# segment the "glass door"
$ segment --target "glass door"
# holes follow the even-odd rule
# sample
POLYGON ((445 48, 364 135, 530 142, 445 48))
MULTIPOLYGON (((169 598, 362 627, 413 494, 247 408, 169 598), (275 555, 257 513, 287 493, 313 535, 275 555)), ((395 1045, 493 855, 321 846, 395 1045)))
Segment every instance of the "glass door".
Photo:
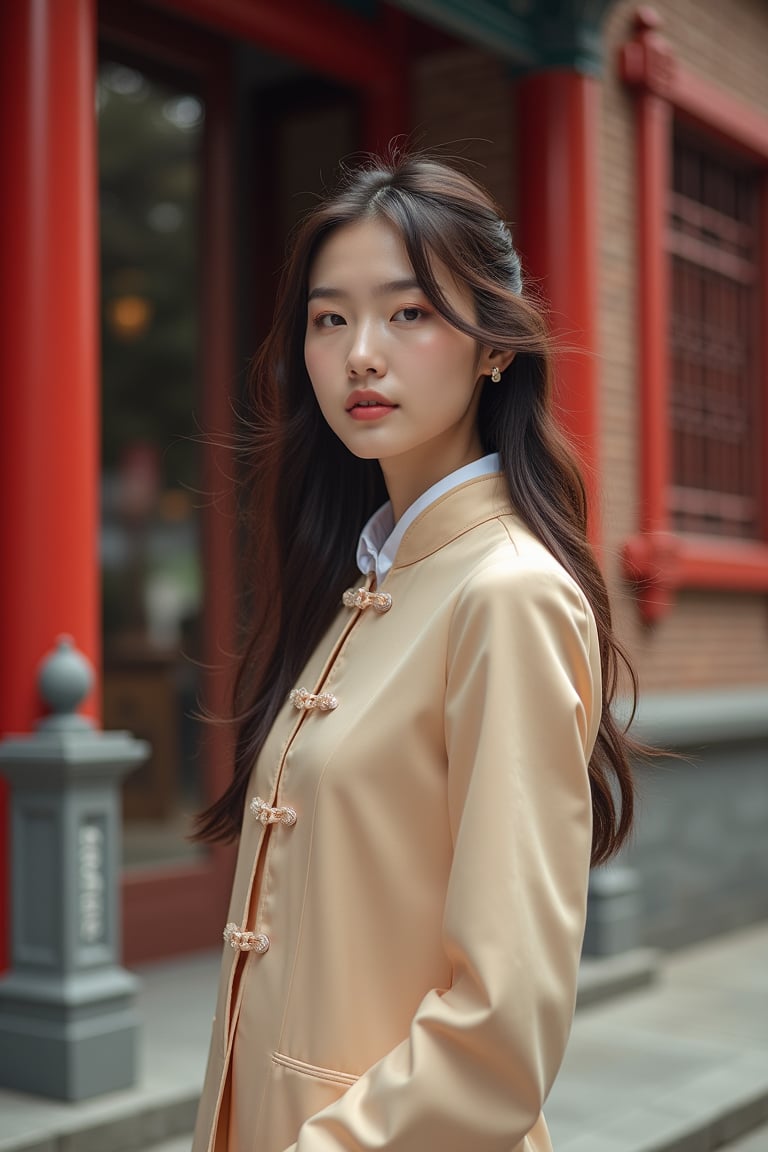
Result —
POLYGON ((102 314, 102 511, 101 554, 104 658, 104 727, 126 728, 151 744, 150 759, 126 779, 123 790, 123 863, 126 868, 147 867, 197 854, 188 839, 190 816, 202 802, 198 723, 194 719, 201 689, 203 570, 201 546, 202 462, 195 414, 200 412, 200 226, 203 177, 202 156, 205 110, 203 100, 184 84, 164 82, 106 56, 100 61, 97 92, 99 127, 102 314))
POLYGON ((227 730, 200 723, 199 712, 226 715, 234 637, 234 496, 222 445, 230 429, 234 321, 231 223, 232 109, 229 95, 232 51, 229 41, 141 4, 103 0, 99 7, 100 41, 96 102, 98 121, 102 307, 102 510, 101 553, 104 653, 104 727, 127 729, 150 742, 151 758, 125 780, 123 795, 123 931, 125 960, 130 963, 217 944, 232 864, 230 850, 202 848, 189 840, 194 813, 222 791, 231 768, 227 730))

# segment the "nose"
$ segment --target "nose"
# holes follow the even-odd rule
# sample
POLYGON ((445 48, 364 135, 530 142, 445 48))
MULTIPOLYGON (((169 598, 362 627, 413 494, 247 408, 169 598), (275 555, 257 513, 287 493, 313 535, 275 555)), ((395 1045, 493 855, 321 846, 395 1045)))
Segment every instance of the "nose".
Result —
POLYGON ((347 373, 350 379, 360 379, 368 376, 379 377, 384 375, 386 371, 386 363, 380 340, 377 339, 373 324, 367 323, 358 326, 354 331, 352 342, 349 349, 346 364, 347 373))

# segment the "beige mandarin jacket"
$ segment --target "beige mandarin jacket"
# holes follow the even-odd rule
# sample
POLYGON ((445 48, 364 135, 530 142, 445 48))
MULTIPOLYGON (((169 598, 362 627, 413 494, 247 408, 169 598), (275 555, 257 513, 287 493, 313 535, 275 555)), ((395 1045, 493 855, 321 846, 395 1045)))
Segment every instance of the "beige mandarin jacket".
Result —
POLYGON ((591 838, 591 810, 587 766, 600 718, 600 671, 595 623, 580 588, 512 513, 500 475, 470 480, 430 505, 410 526, 380 591, 392 605, 363 597, 341 611, 295 687, 306 691, 285 704, 253 770, 243 821, 212 1041, 193 1152, 545 1152, 551 1147, 541 1110, 562 1058, 571 1023, 585 911, 591 838))

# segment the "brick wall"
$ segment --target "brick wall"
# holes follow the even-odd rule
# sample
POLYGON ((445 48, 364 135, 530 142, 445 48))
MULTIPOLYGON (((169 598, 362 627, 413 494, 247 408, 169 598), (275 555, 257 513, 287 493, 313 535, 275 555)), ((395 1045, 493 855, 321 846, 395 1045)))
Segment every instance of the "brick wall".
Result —
POLYGON ((457 157, 465 170, 485 186, 497 200, 509 221, 516 220, 515 133, 514 90, 500 60, 480 50, 463 46, 440 51, 424 57, 415 64, 412 75, 412 142, 415 147, 437 148, 447 161, 457 157))
MULTIPOLYGON (((613 600, 618 631, 634 656, 644 694, 645 737, 669 745, 669 737, 655 733, 652 720, 654 691, 670 702, 679 721, 684 691, 703 691, 715 726, 729 711, 727 686, 768 685, 768 597, 736 593, 682 592, 668 615, 650 629, 642 625, 632 593, 620 576, 619 553, 623 540, 638 528, 639 442, 634 99, 616 78, 617 47, 631 36, 636 2, 621 0, 612 9, 605 25, 606 65, 601 85, 599 303, 603 486, 604 563, 613 600)), ((766 915, 765 790, 765 738, 740 740, 732 733, 704 749, 695 746, 701 733, 698 718, 691 721, 696 739, 683 742, 683 758, 640 769, 637 831, 624 859, 638 871, 643 909, 638 929, 640 941, 673 948, 753 921, 766 915)), ((420 60, 414 73, 415 141, 478 161, 477 175, 499 199, 512 222, 516 213, 515 94, 502 66, 484 53, 464 46, 420 60)), ((768 5, 758 0, 658 0, 666 35, 685 64, 751 103, 768 111, 768 69, 764 64, 768 35, 768 5)))
MULTIPOLYGON (((621 578, 619 556, 622 541, 638 527, 639 443, 635 165, 633 98, 618 79, 616 65, 618 46, 631 36, 636 0, 619 0, 606 19, 600 158, 600 354, 601 358, 604 564, 615 608, 617 629, 636 661, 644 690, 768 682, 768 598, 750 594, 683 592, 669 615, 649 629, 641 623, 633 595, 621 578)), ((500 202, 509 220, 516 220, 516 131, 514 86, 499 59, 470 45, 442 49, 417 61, 413 70, 413 144, 438 149, 448 158, 459 157, 500 202)), ((725 11, 720 0, 660 0, 655 6, 664 20, 664 32, 683 61, 709 79, 768 112, 768 68, 764 65, 768 33, 768 9, 762 0, 732 0, 725 11)))
MULTIPOLYGON (((615 606, 618 629, 636 659, 643 689, 658 689, 768 682, 768 598, 749 594, 689 592, 679 596, 670 615, 649 629, 641 624, 633 599, 620 579, 618 555, 623 539, 637 529, 638 490, 639 390, 636 317, 637 293, 635 170, 633 99, 617 78, 617 47, 631 36, 636 3, 621 1, 611 11, 604 30, 606 68, 604 73, 601 137, 601 228, 600 317, 603 408, 604 514, 605 564, 615 606)), ((759 0, 733 0, 726 6, 718 0, 660 0, 654 6, 663 19, 663 32, 682 61, 708 79, 768 113, 768 70, 765 57, 768 44, 768 8, 759 0)))

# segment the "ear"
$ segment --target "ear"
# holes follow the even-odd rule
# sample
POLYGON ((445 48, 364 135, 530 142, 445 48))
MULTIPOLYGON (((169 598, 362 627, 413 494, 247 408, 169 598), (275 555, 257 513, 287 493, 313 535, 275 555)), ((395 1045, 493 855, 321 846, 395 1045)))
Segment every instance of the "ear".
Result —
POLYGON ((509 366, 515 358, 515 351, 502 351, 490 348, 484 348, 481 356, 480 365, 480 373, 489 377, 494 368, 498 368, 503 373, 509 366))

